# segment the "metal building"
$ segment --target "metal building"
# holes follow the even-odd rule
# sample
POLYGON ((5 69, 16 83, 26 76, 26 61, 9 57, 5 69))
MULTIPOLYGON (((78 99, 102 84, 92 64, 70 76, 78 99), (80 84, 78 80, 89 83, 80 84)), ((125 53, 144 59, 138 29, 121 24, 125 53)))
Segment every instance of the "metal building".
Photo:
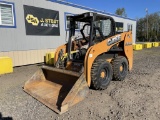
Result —
POLYGON ((47 52, 55 51, 56 48, 60 45, 66 43, 68 35, 68 31, 67 15, 71 15, 78 14, 90 11, 97 12, 101 14, 106 14, 113 17, 116 22, 116 28, 117 32, 127 31, 128 29, 132 29, 133 37, 133 43, 135 43, 136 35, 136 21, 132 19, 122 17, 112 14, 101 11, 86 7, 74 4, 60 0, 0 0, 0 57, 5 56, 11 57, 13 61, 13 65, 16 66, 31 64, 37 63, 44 62, 44 57, 47 52))

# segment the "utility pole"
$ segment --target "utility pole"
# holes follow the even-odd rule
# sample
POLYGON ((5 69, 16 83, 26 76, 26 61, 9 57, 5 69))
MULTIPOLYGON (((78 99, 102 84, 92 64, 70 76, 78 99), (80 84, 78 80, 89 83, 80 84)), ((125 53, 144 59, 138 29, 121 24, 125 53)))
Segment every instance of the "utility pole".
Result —
POLYGON ((148 9, 146 7, 146 11, 147 23, 147 42, 148 40, 148 9))

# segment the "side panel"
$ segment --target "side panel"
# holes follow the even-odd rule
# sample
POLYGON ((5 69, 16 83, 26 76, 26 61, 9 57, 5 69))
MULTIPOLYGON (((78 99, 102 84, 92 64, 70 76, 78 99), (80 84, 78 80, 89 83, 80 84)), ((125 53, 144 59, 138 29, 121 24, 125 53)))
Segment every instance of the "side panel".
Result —
MULTIPOLYGON (((114 36, 103 41, 91 47, 86 54, 85 59, 85 67, 84 65, 85 69, 85 73, 88 85, 89 87, 91 83, 91 68, 94 61, 97 57, 98 56, 101 54, 106 52, 110 50, 110 48, 114 45, 118 43, 116 42, 111 44, 111 45, 108 46, 108 45, 112 38, 115 38, 117 36, 119 35, 115 35, 116 36, 114 36)), ((124 40, 125 38, 125 34, 126 36, 127 32, 120 34, 118 34, 122 36, 121 37, 119 41, 118 42, 120 42, 124 40)))
POLYGON ((132 32, 128 32, 125 37, 124 46, 124 51, 126 56, 128 60, 129 66, 129 70, 131 70, 133 65, 133 51, 132 38, 132 32))
POLYGON ((31 64, 40 63, 44 62, 44 61, 46 54, 46 53, 55 52, 55 49, 43 49, 41 50, 34 50, 20 51, 16 51, 4 52, 0 52, 0 57, 4 57, 7 56, 11 58, 13 62, 13 66, 16 67, 14 66, 19 66, 31 64))

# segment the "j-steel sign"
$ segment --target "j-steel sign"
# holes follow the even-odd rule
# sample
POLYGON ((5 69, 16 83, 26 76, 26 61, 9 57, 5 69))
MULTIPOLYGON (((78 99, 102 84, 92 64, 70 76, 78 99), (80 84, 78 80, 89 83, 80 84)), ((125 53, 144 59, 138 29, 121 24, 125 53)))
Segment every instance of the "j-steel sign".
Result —
POLYGON ((42 8, 39 8, 31 6, 24 5, 24 15, 26 30, 26 34, 29 35, 49 35, 58 36, 60 35, 59 20, 59 12, 54 10, 50 10, 42 8))

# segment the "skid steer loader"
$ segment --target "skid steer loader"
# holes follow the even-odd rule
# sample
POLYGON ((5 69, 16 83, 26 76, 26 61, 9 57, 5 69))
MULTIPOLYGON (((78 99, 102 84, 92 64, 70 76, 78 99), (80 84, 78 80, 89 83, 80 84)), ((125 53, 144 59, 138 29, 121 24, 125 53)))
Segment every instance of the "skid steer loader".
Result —
POLYGON ((115 27, 116 28, 114 19, 111 17, 102 15, 96 13, 89 12, 73 16, 67 16, 70 23, 69 34, 69 39, 67 43, 57 48, 54 59, 54 66, 43 66, 25 83, 24 87, 24 91, 26 92, 59 114, 61 114, 65 112, 72 106, 83 100, 87 96, 90 87, 97 90, 101 90, 106 89, 112 79, 117 80, 124 80, 127 74, 132 68, 133 60, 132 37, 132 32, 130 31, 124 32, 116 35, 115 27), (78 23, 81 28, 79 32, 81 36, 76 35, 75 32, 78 23))

